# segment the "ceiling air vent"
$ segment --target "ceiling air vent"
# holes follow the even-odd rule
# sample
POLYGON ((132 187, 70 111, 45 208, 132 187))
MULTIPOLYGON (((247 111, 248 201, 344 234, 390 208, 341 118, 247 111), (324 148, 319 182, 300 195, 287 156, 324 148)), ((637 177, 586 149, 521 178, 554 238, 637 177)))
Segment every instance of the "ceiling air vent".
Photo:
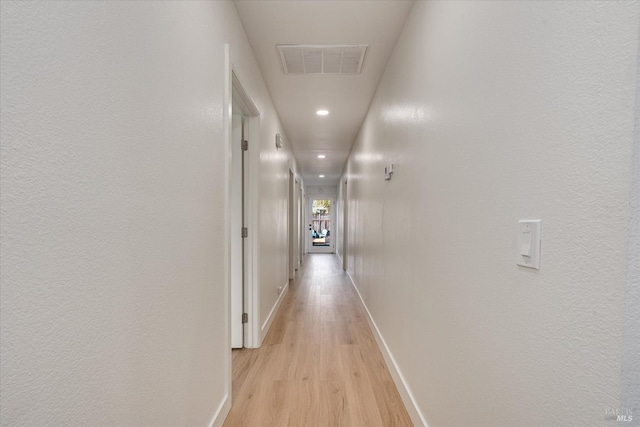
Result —
POLYGON ((277 47, 283 68, 285 74, 358 74, 360 73, 368 45, 277 45, 277 47))

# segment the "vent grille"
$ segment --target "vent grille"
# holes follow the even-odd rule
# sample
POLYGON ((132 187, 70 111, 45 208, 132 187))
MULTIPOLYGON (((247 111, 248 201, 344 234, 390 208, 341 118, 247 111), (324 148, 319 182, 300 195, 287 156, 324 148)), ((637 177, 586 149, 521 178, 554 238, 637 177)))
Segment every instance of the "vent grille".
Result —
POLYGON ((277 47, 283 68, 285 74, 360 74, 366 52, 369 45, 277 45, 277 47))

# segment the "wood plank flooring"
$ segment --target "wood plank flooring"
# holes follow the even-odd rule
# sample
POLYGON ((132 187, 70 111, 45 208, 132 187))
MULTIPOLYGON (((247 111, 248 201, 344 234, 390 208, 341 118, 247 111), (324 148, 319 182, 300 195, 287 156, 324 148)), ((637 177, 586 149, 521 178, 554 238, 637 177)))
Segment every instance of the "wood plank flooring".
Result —
POLYGON ((290 282, 290 288, 260 349, 233 350, 233 406, 225 422, 225 427, 246 426, 320 426, 324 427, 343 426, 365 427, 382 426, 413 426, 386 366, 354 292, 338 258, 330 254, 307 255, 296 280, 290 282))

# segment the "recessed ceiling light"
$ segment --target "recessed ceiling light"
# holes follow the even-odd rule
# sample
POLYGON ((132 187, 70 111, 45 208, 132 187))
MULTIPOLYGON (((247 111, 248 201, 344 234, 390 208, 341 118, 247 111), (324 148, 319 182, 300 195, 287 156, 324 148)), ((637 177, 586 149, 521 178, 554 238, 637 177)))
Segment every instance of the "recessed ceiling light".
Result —
POLYGON ((317 158, 322 159, 326 158, 326 155, 321 154, 317 156, 317 158))
POLYGON ((316 111, 317 115, 324 116, 328 115, 330 111, 322 109, 320 110, 316 111))
POLYGON ((324 175, 319 175, 319 178, 323 178, 326 176, 324 175))

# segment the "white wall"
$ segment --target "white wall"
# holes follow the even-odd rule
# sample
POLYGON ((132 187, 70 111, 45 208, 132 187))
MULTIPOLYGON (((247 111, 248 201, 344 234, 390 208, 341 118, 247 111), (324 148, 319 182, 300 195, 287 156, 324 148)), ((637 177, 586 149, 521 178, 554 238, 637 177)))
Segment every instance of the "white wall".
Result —
POLYGON ((631 163, 639 15, 638 2, 432 2, 416 2, 375 96, 345 170, 349 201, 349 270, 422 413, 430 426, 472 425, 477 426, 518 425, 522 426, 607 425, 604 409, 621 405, 621 359, 630 212, 631 163), (516 266, 515 224, 519 219, 542 218, 542 255, 540 272, 516 266), (385 183, 383 170, 386 163, 395 163, 393 179, 385 183))
POLYGON ((307 196, 317 196, 336 197, 337 193, 337 186, 331 185, 323 186, 313 185, 309 185, 305 187, 307 196))
POLYGON ((291 151, 291 143, 285 138, 284 149, 278 150, 275 146, 275 136, 277 132, 284 136, 284 130, 279 122, 265 86, 262 82, 263 96, 270 101, 258 106, 261 111, 261 122, 258 184, 260 195, 257 201, 259 246, 259 279, 261 341, 264 338, 275 315, 278 301, 278 288, 288 285, 288 202, 288 188, 289 170, 290 168, 302 183, 302 177, 298 175, 296 163, 291 151))
MULTIPOLYGON (((172 2, 3 2, 1 14, 1 102, 2 106, 1 199, 1 421, 3 425, 209 425, 229 394, 228 294, 225 255, 225 154, 225 42, 230 44, 232 60, 246 89, 261 111, 260 133, 265 142, 259 156, 264 187, 257 201, 265 212, 276 206, 271 223, 286 225, 286 181, 281 172, 293 161, 289 149, 277 154, 270 145, 275 131, 282 131, 232 2, 172 2)), ((262 259, 261 286, 280 286, 286 277, 286 251, 280 252, 287 237, 285 232, 262 259)))

